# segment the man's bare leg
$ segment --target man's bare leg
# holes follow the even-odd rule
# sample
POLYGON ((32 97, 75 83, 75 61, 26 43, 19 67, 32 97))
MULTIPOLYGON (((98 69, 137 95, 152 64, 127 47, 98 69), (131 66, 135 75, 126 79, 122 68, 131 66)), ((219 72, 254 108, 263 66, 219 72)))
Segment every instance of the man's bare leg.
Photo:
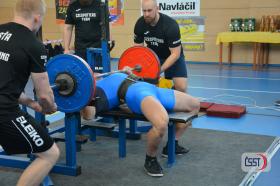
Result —
POLYGON ((152 128, 150 130, 147 134, 147 155, 154 157, 156 156, 158 147, 167 129, 167 125, 169 120, 167 111, 165 109, 161 104, 161 103, 149 95, 148 97, 144 98, 144 99, 141 104, 141 108, 144 115, 151 123, 152 124, 152 128))
MULTIPOLYGON (((173 78, 174 86, 175 90, 179 90, 178 91, 186 93, 187 91, 187 78, 183 77, 175 77, 173 78)), ((176 140, 178 140, 182 135, 188 127, 191 124, 186 125, 185 123, 176 123, 176 130, 175 128, 176 134, 176 140)), ((178 99, 181 100, 180 96, 176 96, 175 94, 175 99, 178 100, 178 99)))
POLYGON ((173 78, 172 78, 174 85, 174 89, 182 92, 187 92, 187 87, 188 81, 187 83, 187 78, 183 77, 175 77, 173 78))
MULTIPOLYGON (((174 111, 181 112, 190 112, 194 114, 196 114, 199 112, 200 106, 199 100, 185 93, 179 92, 181 91, 174 91, 176 103, 175 104, 174 111)), ((183 134, 190 124, 188 123, 177 123, 176 126, 176 139, 178 140, 183 134)))
POLYGON ((95 112, 96 110, 94 106, 87 106, 81 110, 80 113, 82 118, 86 120, 90 120, 94 119, 96 112, 95 112))
POLYGON ((50 149, 44 152, 35 154, 37 157, 24 171, 18 181, 17 186, 38 186, 48 174, 58 159, 60 154, 58 148, 55 143, 50 149))
POLYGON ((159 101, 150 96, 144 98, 141 104, 141 109, 145 117, 151 122, 152 126, 147 135, 147 149, 145 162, 144 167, 148 175, 158 177, 163 176, 163 172, 161 167, 156 158, 158 148, 165 133, 167 129, 168 122, 169 120, 167 112, 164 107, 163 107, 159 101))
MULTIPOLYGON (((199 100, 187 94, 176 90, 174 90, 175 99, 176 103, 175 101, 174 111, 181 112, 190 112, 194 114, 197 114, 199 110, 200 105, 199 100)), ((176 123, 176 134, 175 138, 176 150, 176 154, 184 154, 188 152, 189 150, 178 145, 178 141, 183 134, 190 125, 190 121, 189 123, 176 123)), ((168 153, 167 145, 167 143, 163 150, 162 155, 163 157, 167 157, 167 151, 168 153)))

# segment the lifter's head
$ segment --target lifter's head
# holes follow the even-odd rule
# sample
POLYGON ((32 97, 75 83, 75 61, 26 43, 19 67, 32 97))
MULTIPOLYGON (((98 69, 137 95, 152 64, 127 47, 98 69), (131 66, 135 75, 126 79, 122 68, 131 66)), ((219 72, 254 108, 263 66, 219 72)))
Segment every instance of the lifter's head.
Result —
POLYGON ((20 24, 22 24, 26 26, 31 30, 35 32, 37 32, 41 26, 46 10, 46 5, 44 0, 17 0, 15 8, 15 14, 14 21, 20 24))
POLYGON ((154 25, 156 24, 159 18, 159 13, 157 4, 157 0, 142 0, 142 10, 144 18, 144 19, 147 24, 154 25))

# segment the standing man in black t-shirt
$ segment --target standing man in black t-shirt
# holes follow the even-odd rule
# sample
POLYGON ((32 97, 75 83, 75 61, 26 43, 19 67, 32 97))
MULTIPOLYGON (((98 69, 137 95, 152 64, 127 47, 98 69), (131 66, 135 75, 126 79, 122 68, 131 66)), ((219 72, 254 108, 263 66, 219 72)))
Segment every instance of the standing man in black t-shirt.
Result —
MULTIPOLYGON (((101 24, 101 0, 77 0, 69 4, 67 11, 65 20, 64 33, 64 49, 65 47, 64 53, 69 55, 70 51, 70 47, 73 30, 75 27, 75 37, 74 42, 75 54, 87 61, 87 57, 86 54, 87 48, 93 47, 94 48, 101 48, 102 31, 101 24)), ((91 107, 85 107, 81 112, 86 112, 91 107)), ((101 64, 94 64, 97 68, 102 66, 102 62, 101 64)), ((96 56, 96 61, 101 61, 101 59, 96 56)))
POLYGON ((166 79, 172 79, 174 83, 174 88, 179 91, 186 92, 187 86, 187 73, 184 55, 182 50, 180 30, 178 25, 176 21, 168 16, 161 13, 159 13, 156 0, 142 0, 142 6, 143 16, 140 17, 136 23, 134 29, 134 41, 135 45, 144 45, 144 41, 148 48, 152 49, 158 56, 161 62, 161 71, 164 72, 166 79))
POLYGON ((81 57, 86 61, 86 49, 90 47, 97 48, 101 48, 101 9, 100 4, 101 4, 100 0, 78 0, 71 3, 68 8, 66 16, 64 30, 64 40, 65 54, 70 53, 70 46, 72 35, 73 29, 75 26, 75 41, 74 39, 75 54, 81 57))
MULTIPOLYGON (((145 41, 148 48, 152 49, 158 56, 161 62, 161 71, 164 72, 166 78, 173 80, 175 89, 186 93, 187 83, 187 73, 185 61, 181 43, 179 26, 175 20, 166 15, 159 13, 156 0, 142 0, 142 7, 143 15, 137 21, 134 28, 134 42, 136 46, 143 46, 145 41)), ((147 135, 148 144, 145 164, 144 166, 147 173, 151 176, 163 176, 162 170, 156 158, 157 149, 160 143, 162 137, 159 132, 155 132, 156 128, 153 132, 151 129, 147 135)), ((176 141, 175 152, 178 156, 187 153, 189 150, 183 147, 178 144, 178 140, 184 132, 188 125, 184 123, 176 123, 176 141)), ((166 144, 162 152, 162 156, 167 157, 168 151, 166 144)))
POLYGON ((24 171, 18 181, 17 185, 39 185, 54 165, 59 157, 59 149, 42 126, 36 122, 34 118, 28 114, 21 111, 18 104, 26 105, 36 111, 48 114, 56 112, 56 107, 52 90, 50 86, 48 76, 44 66, 47 61, 46 52, 42 43, 37 40, 35 34, 41 26, 46 9, 44 0, 18 0, 16 4, 14 20, 8 23, 0 25, 0 144, 7 154, 34 154, 36 158, 24 171), (30 74, 37 94, 38 101, 35 101, 25 95, 23 92, 29 78, 30 74))

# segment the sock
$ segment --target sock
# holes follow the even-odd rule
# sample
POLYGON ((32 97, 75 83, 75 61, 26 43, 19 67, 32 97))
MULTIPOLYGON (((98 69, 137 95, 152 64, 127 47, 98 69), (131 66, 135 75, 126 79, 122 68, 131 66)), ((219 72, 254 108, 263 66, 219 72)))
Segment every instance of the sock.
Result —
POLYGON ((152 160, 157 158, 155 157, 153 157, 146 154, 146 160, 152 160))

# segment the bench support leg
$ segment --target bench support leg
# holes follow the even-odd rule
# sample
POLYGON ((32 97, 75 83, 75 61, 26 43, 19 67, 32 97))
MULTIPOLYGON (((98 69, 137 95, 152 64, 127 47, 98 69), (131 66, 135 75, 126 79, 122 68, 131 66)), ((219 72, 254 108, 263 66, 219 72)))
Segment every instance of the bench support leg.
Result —
POLYGON ((119 157, 122 158, 126 157, 126 120, 124 119, 120 119, 119 124, 119 157))
POLYGON ((168 124, 168 161, 167 165, 168 167, 172 167, 175 162, 175 122, 174 124, 173 122, 168 124))

